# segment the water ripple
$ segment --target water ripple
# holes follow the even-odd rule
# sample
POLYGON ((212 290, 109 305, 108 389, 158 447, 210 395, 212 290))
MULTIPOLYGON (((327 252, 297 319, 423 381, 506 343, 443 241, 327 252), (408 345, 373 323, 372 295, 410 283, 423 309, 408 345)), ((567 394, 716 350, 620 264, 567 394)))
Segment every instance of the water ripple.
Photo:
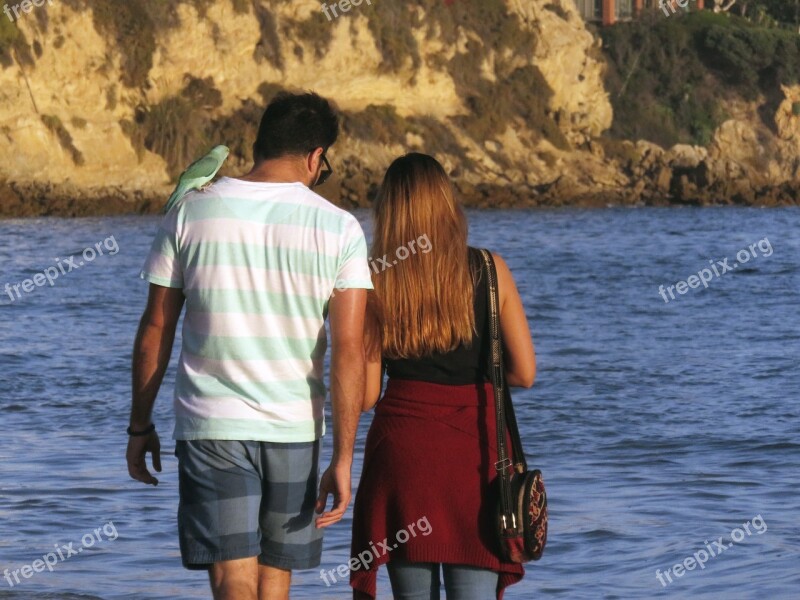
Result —
MULTIPOLYGON (((798 210, 709 209, 647 210, 470 211, 472 244, 500 252, 515 273, 537 346, 538 380, 532 389, 513 393, 530 463, 544 471, 551 507, 551 538, 543 561, 528 565, 524 582, 509 589, 506 598, 552 597, 573 600, 605 598, 795 598, 800 587, 800 499, 796 490, 800 463, 800 369, 800 319, 796 318, 800 288, 798 210), (658 285, 670 285, 768 235, 775 252, 666 304, 658 293, 658 285), (655 577, 716 539, 759 516, 768 524, 764 535, 753 535, 664 588, 655 577)), ((178 346, 155 411, 162 437, 164 470, 158 488, 146 488, 128 479, 124 455, 132 341, 148 291, 137 275, 158 221, 152 217, 73 219, 23 219, 0 222, 0 285, 19 282, 71 251, 115 235, 121 252, 98 260, 14 302, 0 293, 0 407, 4 434, 0 440, 0 569, 19 567, 112 521, 120 535, 0 593, 0 599, 118 600, 208 598, 206 577, 181 569, 176 530, 177 474, 168 433, 172 425, 171 396, 178 346)), ((322 567, 331 569, 348 560, 351 514, 327 534, 322 567)), ((296 573, 293 598, 347 598, 347 585, 325 587, 315 571, 296 573)), ((357 443, 361 453, 370 416, 362 420, 357 443)), ((385 572, 379 579, 380 597, 389 597, 385 572)), ((362 465, 359 453, 354 469, 356 481, 362 465)))

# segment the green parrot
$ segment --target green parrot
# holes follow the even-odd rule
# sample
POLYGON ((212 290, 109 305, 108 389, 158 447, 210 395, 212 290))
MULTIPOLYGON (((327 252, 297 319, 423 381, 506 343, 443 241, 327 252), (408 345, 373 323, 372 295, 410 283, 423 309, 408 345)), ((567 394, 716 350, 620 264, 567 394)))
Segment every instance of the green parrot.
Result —
POLYGON ((211 182, 224 163, 230 152, 229 148, 223 145, 217 145, 209 153, 189 166, 181 175, 177 185, 162 212, 167 213, 188 191, 203 189, 211 182))

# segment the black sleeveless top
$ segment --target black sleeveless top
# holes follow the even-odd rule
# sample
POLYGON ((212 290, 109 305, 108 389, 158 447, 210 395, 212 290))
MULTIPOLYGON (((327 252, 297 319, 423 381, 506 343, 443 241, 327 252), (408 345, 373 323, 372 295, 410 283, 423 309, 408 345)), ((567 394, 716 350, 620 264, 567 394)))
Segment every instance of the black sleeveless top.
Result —
POLYGON ((488 326, 487 288, 485 268, 479 249, 468 248, 470 265, 475 276, 474 297, 474 307, 476 334, 474 334, 470 346, 461 345, 452 351, 444 353, 437 352, 425 357, 412 359, 383 359, 390 379, 412 380, 445 385, 468 385, 488 381, 488 364, 490 349, 488 326))

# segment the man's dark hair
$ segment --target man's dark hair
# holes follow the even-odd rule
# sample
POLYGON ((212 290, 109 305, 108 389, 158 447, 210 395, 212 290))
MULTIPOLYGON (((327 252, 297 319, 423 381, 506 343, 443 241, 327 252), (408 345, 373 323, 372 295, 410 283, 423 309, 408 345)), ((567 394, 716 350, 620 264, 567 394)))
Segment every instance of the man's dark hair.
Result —
POLYGON ((338 136, 339 118, 329 101, 314 93, 296 94, 281 92, 269 104, 262 118, 254 148, 254 161, 265 160, 294 155, 305 155, 320 147, 326 150, 335 143, 338 136))

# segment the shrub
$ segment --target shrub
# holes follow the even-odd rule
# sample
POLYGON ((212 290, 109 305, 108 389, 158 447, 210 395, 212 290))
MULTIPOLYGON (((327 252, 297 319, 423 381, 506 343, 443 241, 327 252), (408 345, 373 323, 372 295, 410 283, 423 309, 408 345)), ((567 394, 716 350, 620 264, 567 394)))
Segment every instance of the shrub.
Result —
POLYGON ((234 174, 236 169, 252 160, 252 147, 256 139, 258 128, 265 106, 248 99, 243 101, 241 106, 231 114, 213 119, 208 125, 206 135, 209 145, 224 143, 230 148, 230 157, 222 170, 222 174, 230 175, 234 174))
POLYGON ((185 86, 180 95, 193 105, 197 109, 208 111, 222 106, 223 102, 222 93, 214 87, 214 82, 213 77, 208 77, 204 79, 197 78, 187 73, 184 78, 185 86))
POLYGON ((179 26, 177 7, 181 3, 193 5, 203 17, 214 0, 182 0, 175 2, 144 0, 61 0, 75 10, 91 10, 95 29, 110 40, 110 45, 121 55, 121 81, 128 88, 146 87, 148 75, 153 65, 153 55, 156 49, 157 34, 162 30, 179 26))
POLYGON ((560 4, 556 3, 551 3, 544 6, 544 9, 553 12, 561 18, 567 20, 569 16, 567 12, 560 4))
POLYGON ((608 159, 617 160, 622 168, 629 168, 639 162, 641 156, 632 142, 623 140, 619 140, 605 136, 594 139, 603 149, 605 155, 608 159))
POLYGON ((106 101, 106 110, 113 111, 116 107, 118 102, 116 84, 110 84, 106 89, 105 97, 106 101))
POLYGON ((268 82, 263 82, 259 87, 257 91, 264 101, 264 109, 277 94, 283 91, 288 91, 284 87, 279 84, 268 82))
POLYGON ((291 26, 300 39, 311 45, 314 49, 316 58, 322 58, 330 46, 333 36, 333 25, 320 11, 315 13, 310 17, 303 21, 294 21, 291 26))
POLYGON ((91 8, 94 26, 99 33, 109 38, 112 46, 118 50, 121 56, 121 82, 128 87, 144 87, 153 63, 153 54, 156 48, 156 23, 160 22, 153 19, 147 7, 163 5, 167 3, 145 3, 145 0, 128 0, 124 2, 115 2, 111 0, 95 0, 89 4, 87 0, 66 0, 76 10, 91 8))
POLYGON ((74 164, 81 167, 85 162, 83 155, 74 145, 72 136, 57 116, 51 115, 42 115, 41 119, 46 128, 55 134, 62 148, 70 154, 74 164))
POLYGON ((356 113, 345 111, 341 111, 342 121, 342 129, 349 136, 363 140, 383 144, 403 144, 405 140, 405 135, 408 130, 408 126, 405 120, 398 115, 394 107, 389 105, 369 105, 363 111, 356 113))
POLYGON ((208 133, 212 122, 212 111, 222 105, 222 95, 214 86, 213 78, 200 79, 187 74, 185 78, 185 86, 179 94, 164 99, 159 103, 149 107, 140 107, 137 111, 135 124, 128 121, 121 123, 123 130, 130 138, 140 157, 145 149, 160 155, 166 161, 169 174, 174 177, 180 174, 187 165, 210 145, 208 133))
POLYGON ((706 145, 725 116, 721 101, 727 97, 739 97, 750 101, 762 95, 768 99, 774 99, 780 83, 796 83, 800 64, 800 46, 797 35, 783 30, 762 28, 736 16, 715 14, 710 11, 701 11, 668 19, 644 19, 601 29, 608 66, 606 77, 615 115, 611 133, 615 138, 646 139, 667 147, 680 142, 706 145))
POLYGON ((433 155, 449 154, 459 159, 461 166, 465 169, 470 169, 474 167, 473 161, 468 158, 465 148, 461 146, 452 131, 440 121, 429 116, 415 116, 406 120, 410 132, 422 137, 424 141, 422 151, 433 155))
POLYGON ((137 122, 141 128, 139 134, 142 144, 146 149, 163 157, 167 164, 169 174, 174 177, 180 174, 195 156, 199 148, 206 145, 205 129, 209 119, 189 101, 179 95, 165 99, 140 113, 137 122))
POLYGON ((15 60, 19 62, 22 67, 35 65, 34 56, 28 43, 22 31, 19 30, 15 24, 5 18, 5 15, 0 15, 0 49, 0 66, 7 68, 14 64, 15 60))
MULTIPOLYGON (((726 81, 739 89, 741 94, 749 99, 755 99, 759 93, 762 74, 774 65, 781 32, 777 30, 742 28, 733 29, 711 26, 701 39, 702 48, 701 57, 708 66, 716 71, 726 81)), ((786 57, 794 62, 797 52, 796 46, 793 53, 786 55, 787 44, 781 43, 782 50, 786 57)), ((781 68, 775 64, 776 69, 781 68)))
POLYGON ((253 5, 255 13, 260 25, 261 33, 261 37, 254 51, 254 58, 259 62, 266 60, 279 69, 283 69, 284 64, 281 50, 279 33, 278 32, 277 22, 272 12, 258 1, 254 0, 253 5))
POLYGON ((746 15, 754 17, 759 23, 766 23, 773 22, 786 27, 791 27, 796 31, 799 24, 800 14, 800 10, 796 2, 784 0, 750 0, 745 3, 739 3, 733 7, 734 11, 740 13, 746 10, 746 15))
POLYGON ((457 117, 454 121, 479 143, 501 134, 510 126, 525 126, 560 148, 566 149, 570 146, 546 108, 553 93, 538 67, 532 64, 520 66, 519 56, 531 57, 534 53, 536 45, 536 33, 520 21, 519 17, 510 11, 503 0, 459 0, 449 7, 440 1, 428 2, 431 19, 427 36, 438 34, 443 42, 456 45, 462 29, 474 33, 477 38, 467 41, 466 52, 456 54, 445 66, 455 83, 457 91, 469 111, 469 115, 457 117), (490 81, 482 76, 483 63, 492 55, 497 81, 490 81))
POLYGON ((14 23, 3 16, 0 20, 0 57, 5 55, 9 52, 20 35, 19 30, 14 23))
POLYGON ((473 139, 481 143, 503 133, 510 126, 517 125, 527 127, 560 148, 568 150, 569 144, 551 116, 547 112, 547 107, 552 91, 538 68, 532 65, 514 69, 508 76, 501 76, 497 82, 490 82, 477 74, 470 86, 464 86, 464 99, 469 112, 468 116, 459 116, 455 120, 473 139))
POLYGON ((416 71, 421 64, 421 57, 418 44, 413 34, 413 28, 420 25, 415 8, 411 3, 389 1, 374 5, 362 5, 364 13, 368 20, 368 25, 383 59, 381 69, 385 72, 399 72, 410 59, 412 69, 416 71))
POLYGON ((250 0, 232 0, 233 7, 235 14, 248 14, 251 3, 250 0))
MULTIPOLYGON (((251 159, 252 147, 265 106, 248 99, 234 113, 216 117, 213 112, 222 105, 222 94, 216 89, 212 78, 201 79, 186 75, 185 86, 179 94, 164 99, 159 103, 149 107, 142 106, 137 109, 135 121, 123 120, 120 125, 141 158, 145 150, 158 154, 165 160, 170 177, 175 178, 194 160, 214 145, 222 143, 228 145, 232 155, 222 172, 231 173, 233 168, 251 159)), ((263 83, 259 90, 265 100, 282 88, 263 83)))

